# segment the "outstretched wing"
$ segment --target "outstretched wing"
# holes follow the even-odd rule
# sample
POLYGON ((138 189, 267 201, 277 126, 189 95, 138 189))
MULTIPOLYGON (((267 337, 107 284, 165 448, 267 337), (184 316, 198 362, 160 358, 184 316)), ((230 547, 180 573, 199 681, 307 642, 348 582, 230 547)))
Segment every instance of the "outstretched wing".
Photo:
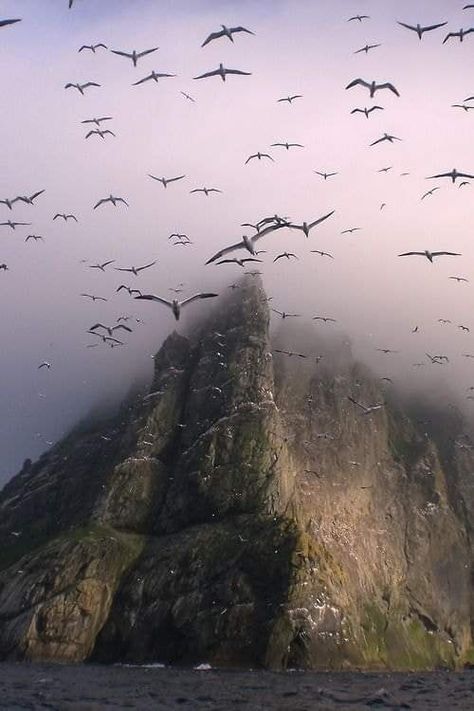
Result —
POLYGON ((334 214, 335 210, 334 210, 329 213, 318 219, 312 222, 308 225, 310 229, 318 225, 330 217, 334 214))
POLYGON ((101 85, 95 82, 86 82, 86 83, 82 85, 83 90, 84 89, 91 86, 100 87, 101 85))
POLYGON ((214 255, 205 263, 206 265, 214 262, 227 254, 237 250, 245 248, 245 245, 243 241, 239 241, 239 242, 224 248, 214 255))
POLYGON ((182 307, 185 305, 190 303, 196 300, 202 299, 213 298, 218 296, 218 294, 212 293, 199 293, 181 302, 180 305, 182 307))
POLYGON ((221 37, 225 34, 223 30, 222 30, 210 34, 200 47, 203 47, 205 46, 212 41, 221 37))
POLYGON ((137 54, 137 57, 140 58, 145 56, 158 50, 159 48, 160 47, 156 47, 146 50, 145 50, 137 54))
POLYGON ((220 74, 218 70, 213 70, 215 71, 208 72, 193 78, 194 79, 199 79, 206 78, 219 75, 220 74))
POLYGON ((135 86, 146 82, 147 81, 152 79, 154 75, 150 74, 149 74, 142 79, 132 84, 135 86))
POLYGON ((115 50, 111 50, 111 52, 117 55, 125 57, 132 59, 133 55, 132 54, 121 51, 115 50))
POLYGON ((244 32, 254 35, 255 35, 255 33, 249 30, 244 27, 240 26, 236 27, 229 28, 231 33, 244 32))
POLYGON ((410 30, 417 31, 417 28, 408 24, 398 21, 397 22, 398 24, 410 30))
POLYGON ((399 97, 400 95, 398 91, 394 85, 389 82, 386 82, 381 84, 377 85, 377 89, 388 89, 392 91, 395 95, 399 97))
POLYGON ((148 300, 153 301, 157 303, 160 303, 172 309, 173 303, 160 297, 152 294, 142 294, 133 298, 137 300, 148 300))
POLYGON ((358 85, 365 86, 363 87, 370 88, 370 84, 364 80, 360 78, 357 78, 351 82, 346 86, 346 90, 354 87, 358 85))
POLYGON ((448 24, 447 22, 444 22, 436 24, 430 26, 426 26, 422 28, 422 31, 429 31, 434 30, 438 28, 442 27, 448 24))
POLYGON ((252 73, 234 69, 226 69, 226 74, 243 75, 248 76, 252 73))
POLYGON ((412 255, 421 256, 426 256, 424 252, 420 252, 412 251, 413 252, 402 253, 397 256, 414 256, 412 255))
POLYGON ((139 272, 148 268, 156 264, 156 259, 154 262, 150 263, 136 269, 137 272, 139 272))
POLYGON ((444 256, 442 255, 451 256, 463 256, 459 253, 455 253, 447 251, 439 251, 435 252, 432 252, 432 256, 444 256))

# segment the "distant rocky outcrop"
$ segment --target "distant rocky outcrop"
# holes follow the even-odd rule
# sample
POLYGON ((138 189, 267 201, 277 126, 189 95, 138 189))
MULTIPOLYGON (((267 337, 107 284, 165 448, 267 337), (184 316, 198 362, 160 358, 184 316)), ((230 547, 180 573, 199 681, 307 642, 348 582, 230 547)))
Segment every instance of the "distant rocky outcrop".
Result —
POLYGON ((394 401, 366 416, 346 396, 370 404, 384 399, 379 382, 346 354, 319 362, 271 353, 268 304, 259 280, 250 278, 220 304, 205 326, 188 339, 173 332, 155 357, 155 375, 149 394, 125 406, 112 421, 76 430, 33 464, 29 460, 0 495, 0 659, 21 660, 188 663, 326 669, 428 669, 473 663, 472 525, 474 518, 474 453, 460 437, 462 425, 435 427, 410 416, 394 401))

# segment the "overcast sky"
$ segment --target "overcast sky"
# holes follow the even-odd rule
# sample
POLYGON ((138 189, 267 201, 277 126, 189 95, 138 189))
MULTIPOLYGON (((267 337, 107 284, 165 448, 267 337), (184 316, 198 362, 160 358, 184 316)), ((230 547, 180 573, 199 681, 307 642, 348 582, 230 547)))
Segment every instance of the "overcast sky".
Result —
MULTIPOLYGON (((0 203, 0 222, 10 219, 33 223, 15 230, 0 226, 0 261, 10 268, 0 274, 2 313, 1 368, 0 483, 13 475, 26 457, 36 457, 102 399, 124 394, 135 377, 152 374, 151 355, 176 325, 171 312, 155 304, 135 301, 116 288, 122 283, 167 297, 169 288, 183 282, 186 296, 198 289, 224 291, 242 272, 237 265, 203 265, 212 252, 242 237, 240 224, 278 213, 301 224, 335 209, 335 215, 306 239, 301 233, 285 231, 262 238, 264 283, 276 309, 300 313, 314 333, 315 353, 325 328, 343 329, 353 339, 355 355, 370 363, 379 375, 390 375, 400 387, 432 389, 443 383, 469 412, 466 387, 474 384, 474 361, 460 354, 474 352, 473 285, 447 279, 454 274, 474 279, 473 184, 460 188, 447 180, 429 181, 425 177, 454 168, 474 173, 473 113, 451 106, 474 94, 472 71, 474 35, 442 44, 447 31, 474 26, 474 11, 462 11, 463 3, 452 0, 319 1, 305 0, 76 0, 70 11, 67 0, 5 0, 0 3, 0 19, 22 17, 22 23, 0 29, 0 69, 2 78, 0 199, 45 190, 32 207, 17 202, 12 211, 0 203), (139 317, 123 348, 85 347, 99 340, 86 332, 97 321, 112 325, 121 314, 139 317), (77 53, 80 45, 98 42, 126 51, 160 47, 133 67, 131 61, 103 50, 77 53), (373 102, 361 86, 347 91, 344 86, 357 77, 393 82, 402 96, 378 91, 373 102), (247 26, 256 36, 240 33, 233 44, 223 37, 200 49, 205 38, 222 24, 247 26), (400 251, 445 249, 463 254, 431 264, 424 258, 397 258, 400 251), (113 116, 107 126, 116 136, 84 138, 88 129, 81 121, 96 116, 113 116), (220 62, 253 74, 195 81, 192 77, 217 67, 220 62), (426 34, 421 42, 396 21, 427 24, 448 21, 447 27, 426 34), (141 265, 156 260, 158 264, 137 277, 114 271, 115 266, 141 265), (106 205, 93 211, 94 203, 112 193, 126 199, 130 207, 106 205), (168 237, 174 231, 187 233, 194 243, 191 247, 172 247, 168 237), (131 86, 155 69, 178 77, 131 86), (185 174, 187 178, 164 189, 147 174, 169 177, 185 174), (429 367, 425 352, 448 354, 449 365, 429 367), (98 81, 83 97, 65 83, 98 81), (375 103, 384 107, 369 118, 349 112, 375 103), (305 149, 269 149, 272 142, 301 142, 305 149), (207 198, 189 191, 203 185, 224 191, 207 198), (310 321, 315 314, 335 317, 339 324, 323 326, 310 321), (256 151, 270 152, 276 161, 244 161, 256 151), (403 140, 369 147, 384 131, 403 140), (51 221, 56 212, 74 213, 80 222, 51 221), (300 261, 272 260, 284 248, 297 254, 300 261), (111 259, 117 260, 103 274, 88 265, 111 259), (86 292, 109 298, 93 304, 79 295, 86 292), (276 100, 291 93, 304 95, 291 105, 276 100), (353 54, 367 43, 382 45, 368 53, 353 54), (346 21, 357 13, 371 15, 364 23, 346 21), (309 253, 312 248, 329 251, 335 260, 309 253), (325 182, 314 170, 339 173, 325 182), (29 233, 44 236, 44 242, 23 241, 29 233), (421 202, 421 195, 438 184, 442 188, 421 202), (341 237, 342 229, 361 226, 361 231, 341 237), (378 346, 401 351, 384 357, 378 346), (195 104, 183 98, 181 90, 195 97, 195 104), (459 330, 460 323, 473 328, 472 334, 459 330), (37 370, 43 360, 53 367, 37 370), (439 317, 453 321, 442 327, 439 317)), ((206 310, 205 303, 190 307, 179 328, 206 310)))

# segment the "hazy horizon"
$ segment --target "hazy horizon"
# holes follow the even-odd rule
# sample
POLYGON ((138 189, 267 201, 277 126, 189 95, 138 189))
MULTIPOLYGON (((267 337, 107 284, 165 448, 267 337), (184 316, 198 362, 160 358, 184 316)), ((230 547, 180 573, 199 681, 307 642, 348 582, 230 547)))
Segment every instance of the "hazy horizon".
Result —
POLYGON ((317 344, 319 335, 332 328, 348 333, 357 357, 406 391, 450 393, 468 414, 474 403, 465 399, 474 380, 474 362, 461 354, 474 352, 474 326, 469 305, 473 284, 452 282, 448 276, 472 277, 471 201, 474 183, 460 188, 447 179, 427 181, 425 177, 455 168, 474 174, 474 149, 470 146, 474 113, 451 106, 474 94, 469 62, 474 36, 442 43, 447 31, 474 26, 474 11, 463 11, 459 2, 366 1, 341 3, 282 0, 161 0, 159 8, 154 0, 76 0, 70 11, 65 0, 5 0, 0 18, 23 18, 20 23, 0 29, 4 107, 0 117, 4 169, 0 175, 0 200, 45 190, 33 207, 17 202, 12 211, 0 203, 0 223, 10 219, 33 223, 13 230, 0 226, 1 259, 10 269, 0 274, 4 315, 1 356, 3 405, 0 432, 0 485, 14 475, 26 457, 35 458, 98 403, 125 394, 135 379, 153 374, 151 356, 174 327, 182 330, 207 310, 205 304, 192 305, 178 325, 166 307, 134 300, 116 288, 122 283, 167 297, 179 282, 185 283, 184 297, 202 289, 223 292, 244 271, 234 265, 204 265, 212 253, 250 233, 239 225, 277 213, 301 224, 335 209, 335 214, 306 238, 299 232, 284 230, 261 239, 263 281, 276 309, 301 313, 317 344), (138 318, 124 348, 85 348, 98 340, 86 332, 97 320, 110 325, 123 313, 138 318), (104 50, 78 53, 79 46, 98 42, 119 50, 160 48, 133 67, 129 60, 104 50), (393 82, 401 97, 380 90, 373 101, 361 86, 347 91, 344 86, 357 77, 393 82), (245 26, 256 33, 218 39, 201 49, 204 39, 223 24, 245 26), (462 257, 446 257, 432 264, 420 257, 397 258, 400 252, 426 249, 459 252, 462 257), (105 126, 117 136, 83 138, 91 127, 80 122, 95 116, 112 116, 105 126), (253 74, 193 81, 194 76, 216 68, 221 63, 253 74), (448 21, 448 26, 426 34, 421 42, 396 20, 412 24, 448 21), (156 261, 157 265, 136 277, 112 269, 156 261), (110 193, 127 199, 131 207, 92 206, 110 193), (172 247, 167 237, 173 232, 186 232, 195 244, 189 247, 172 247), (173 78, 131 86, 153 70, 178 75, 173 78), (165 189, 147 175, 187 177, 165 189), (431 367, 424 353, 448 354, 449 364, 431 367), (353 107, 384 106, 368 118, 349 114, 353 107), (83 97, 65 83, 98 81, 83 97), (224 191, 208 198, 189 191, 203 185, 224 191), (316 314, 337 318, 337 325, 317 325, 310 319, 316 314), (270 152, 276 161, 244 161, 257 151, 270 152), (403 140, 370 147, 385 131, 403 140), (273 142, 303 143, 304 149, 269 148, 273 142), (299 260, 272 262, 284 250, 297 253, 299 260), (76 214, 79 223, 51 219, 61 212, 76 214), (79 295, 87 291, 110 300, 92 303, 79 295), (105 274, 87 265, 113 259, 105 274), (304 95, 291 105, 276 100, 290 94, 304 95), (366 55, 353 53, 367 44, 382 43, 366 55), (371 15, 364 23, 346 21, 357 13, 371 15), (312 248, 332 253, 334 260, 309 253, 312 248), (43 235, 45 242, 23 241, 30 234, 43 235), (312 171, 339 173, 324 181, 312 171), (441 189, 421 202, 421 195, 437 185, 441 189), (401 353, 385 356, 375 348, 391 348, 401 353), (363 228, 351 235, 339 234, 351 226, 363 228), (37 369, 43 361, 51 362, 51 369, 37 369), (180 92, 188 92, 197 102, 187 101, 180 92), (464 332, 457 325, 472 327, 472 333, 464 332))

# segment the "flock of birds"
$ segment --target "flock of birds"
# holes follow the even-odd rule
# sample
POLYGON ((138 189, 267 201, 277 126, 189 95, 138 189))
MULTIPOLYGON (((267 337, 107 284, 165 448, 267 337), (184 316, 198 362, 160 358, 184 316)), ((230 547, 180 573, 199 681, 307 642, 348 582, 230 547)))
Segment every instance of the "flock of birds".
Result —
MULTIPOLYGON (((259 256, 265 252, 257 247, 271 243, 272 235, 298 231, 309 239, 315 230, 334 215, 335 209, 320 215, 312 215, 300 222, 278 215, 266 216, 254 224, 242 223, 245 233, 238 242, 226 245, 207 259, 206 264, 218 266, 231 265, 245 269, 246 265, 264 262, 259 256)), ((184 285, 180 284, 169 291, 175 292, 173 298, 151 293, 144 293, 138 288, 120 283, 115 292, 125 291, 133 300, 148 301, 171 310, 175 320, 179 321, 182 310, 199 301, 219 297, 215 292, 200 292, 188 297, 181 297, 184 285)), ((113 348, 126 345, 123 338, 134 331, 128 322, 142 323, 140 318, 121 316, 111 325, 99 321, 91 325, 87 332, 95 340, 85 347, 94 348, 103 345, 113 348)), ((158 51, 158 47, 128 51, 110 48, 103 42, 80 45, 78 52, 95 54, 108 51, 138 68, 146 58, 152 56, 158 51)), ((394 83, 356 77, 345 86, 346 91, 358 90, 366 92, 370 100, 390 95, 400 99, 400 92, 394 83)), ((86 119, 81 122, 86 128, 85 139, 98 138, 104 140, 117 135, 108 127, 113 116, 99 116, 86 119)), ((242 26, 229 27, 223 24, 220 29, 212 32, 202 41, 202 48, 225 39, 233 44, 240 35, 255 36, 254 31, 242 26)), ((115 266, 115 260, 110 259, 104 262, 87 264, 88 269, 103 272, 109 269, 136 277, 156 264, 156 260, 137 266, 115 266)), ((221 62, 218 67, 192 77, 196 81, 218 78, 225 82, 230 77, 250 77, 252 72, 227 67, 221 62)), ((46 190, 42 189, 30 194, 0 199, 0 204, 11 213, 19 206, 34 206, 46 190)), ((474 179, 474 174, 454 168, 425 177, 429 180, 447 180, 462 187, 474 179)), ((399 257, 423 257, 431 263, 442 257, 459 257, 461 253, 445 250, 422 249, 399 253, 399 257)), ((438 31, 449 23, 444 21, 429 25, 398 22, 399 26, 415 34, 421 42, 425 34, 438 31)), ((90 207, 94 210, 108 208, 129 208, 129 202, 123 197, 111 194, 100 198, 90 207)), ((83 96, 90 90, 101 86, 97 81, 67 82, 64 90, 74 90, 83 96)), ((157 182, 166 190, 186 178, 184 174, 166 177, 148 174, 149 179, 157 182)), ((137 86, 177 76, 152 70, 132 84, 137 86)), ((474 27, 447 32, 442 44, 455 40, 462 42, 474 31, 474 27)), ((384 107, 378 104, 353 108, 350 113, 364 116, 368 121, 374 113, 384 111, 384 107)), ((284 141, 271 144, 270 150, 289 151, 305 149, 302 143, 284 141)), ((194 243, 186 234, 175 232, 169 238, 175 247, 188 247, 194 243)), ((247 157, 245 165, 255 161, 276 161, 268 150, 259 150, 247 157)), ((16 229, 31 226, 32 223, 8 218, 0 222, 0 228, 16 229)), ((368 415, 381 409, 384 404, 366 405, 348 397, 362 414, 368 415)), ((206 198, 223 191, 217 187, 202 186, 191 189, 190 194, 199 194, 206 198)), ((370 144, 371 148, 386 143, 400 142, 401 138, 385 132, 370 144)), ((298 254, 286 250, 275 255, 272 262, 298 260, 298 254)), ((427 361, 434 365, 445 365, 450 359, 444 354, 433 355, 426 353, 427 361)), ((109 298, 86 291, 79 296, 92 302, 105 302, 109 298)), ((291 94, 274 100, 289 105, 304 98, 301 94, 291 94)), ((297 318, 302 315, 272 308, 271 312, 282 319, 297 318)), ((56 213, 51 219, 78 222, 78 217, 71 213, 56 213)), ((474 96, 469 96, 461 103, 451 105, 467 112, 474 107, 467 102, 474 101, 474 96)), ((336 319, 325 315, 315 315, 312 320, 326 325, 336 323, 336 319)), ((379 48, 381 43, 367 44, 353 52, 367 54, 379 48)), ((308 358, 306 354, 275 348, 275 352, 289 357, 308 358)), ((336 178, 337 171, 313 171, 324 181, 336 178)), ((353 15, 346 22, 363 24, 371 19, 368 15, 353 15)), ((16 25, 21 19, 0 19, 0 29, 16 25)), ((25 242, 43 241, 43 236, 35 234, 25 234, 25 242)), ((433 195, 441 187, 437 185, 420 196, 422 201, 433 195)), ((334 260, 333 254, 315 249, 310 252, 334 260)), ((49 361, 41 361, 38 370, 50 370, 52 366, 49 361)), ((359 231, 361 227, 351 227, 341 231, 342 235, 359 231)), ((180 91, 185 100, 195 103, 196 99, 188 93, 180 91)), ((375 349, 386 355, 398 352, 387 348, 375 349)), ((449 276, 458 283, 468 281, 464 276, 449 276)), ((69 10, 76 6, 79 0, 68 0, 69 10)), ((6 272, 10 269, 6 263, 1 263, 0 271, 6 272)), ((468 326, 459 323, 458 329, 469 332, 468 326)), ((389 165, 378 172, 388 172, 392 169, 389 165)), ((474 5, 464 5, 464 10, 474 9, 474 5)), ((240 288, 238 284, 231 284, 230 289, 240 288)), ((474 358, 473 354, 466 353, 465 358, 474 358)), ((412 332, 417 333, 420 327, 416 326, 412 332)), ((392 382, 390 378, 384 377, 383 381, 392 382)), ((446 319, 439 319, 444 323, 451 323, 446 319)), ((258 274, 258 270, 245 273, 258 274)), ((323 356, 316 356, 317 363, 323 356)), ((424 363, 414 363, 418 367, 424 363)), ((288 242, 294 243, 289 236, 288 242)))

